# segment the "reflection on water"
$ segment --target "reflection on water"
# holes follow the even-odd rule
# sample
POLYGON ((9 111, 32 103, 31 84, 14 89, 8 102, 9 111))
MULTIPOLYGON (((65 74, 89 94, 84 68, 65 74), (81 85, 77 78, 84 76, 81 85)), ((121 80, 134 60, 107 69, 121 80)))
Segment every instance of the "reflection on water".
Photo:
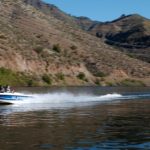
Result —
MULTIPOLYGON (((109 149, 113 150, 122 149, 120 150, 129 149, 136 150, 141 149, 150 150, 150 102, 149 89, 136 89, 132 90, 124 88, 120 89, 114 88, 110 89, 96 88, 89 87, 87 88, 52 89, 46 89, 40 90, 40 95, 44 94, 34 103, 28 102, 7 106, 0 106, 0 150, 40 150, 44 149, 61 150, 65 149, 68 150, 105 150, 109 149), (51 93, 52 98, 48 98, 46 93, 51 93), (55 93, 61 93, 59 96, 55 93), (65 94, 69 92, 69 95, 65 94), (113 93, 119 93, 114 95, 113 93)), ((39 93, 37 89, 32 89, 34 94, 39 93)))

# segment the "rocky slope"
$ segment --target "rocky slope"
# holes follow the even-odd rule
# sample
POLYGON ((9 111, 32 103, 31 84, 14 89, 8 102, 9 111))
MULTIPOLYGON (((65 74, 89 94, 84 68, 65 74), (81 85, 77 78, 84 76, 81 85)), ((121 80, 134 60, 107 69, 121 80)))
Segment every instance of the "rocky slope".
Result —
MULTIPOLYGON (((20 84, 27 85, 93 85, 97 84, 106 85, 119 85, 126 81, 140 85, 141 85, 141 81, 150 86, 150 64, 134 58, 132 58, 121 52, 109 45, 104 43, 104 40, 96 37, 79 28, 79 23, 76 23, 76 19, 60 11, 55 6, 43 3, 39 0, 17 0, 13 1, 9 0, 0 0, 0 68, 0 83, 4 83, 4 75, 6 78, 6 83, 11 80, 12 75, 16 81, 18 78, 20 84), (11 74, 11 76, 7 74, 11 74)), ((16 85, 16 82, 12 84, 16 85)), ((87 23, 89 26, 90 22, 87 23)))
POLYGON ((129 55, 129 56, 137 58, 150 63, 150 20, 143 17, 139 15, 135 14, 131 15, 129 15, 127 16, 123 15, 119 18, 111 22, 101 23, 97 23, 93 22, 93 24, 91 26, 87 31, 92 34, 104 40, 106 43, 116 47, 121 51, 122 51, 129 55))

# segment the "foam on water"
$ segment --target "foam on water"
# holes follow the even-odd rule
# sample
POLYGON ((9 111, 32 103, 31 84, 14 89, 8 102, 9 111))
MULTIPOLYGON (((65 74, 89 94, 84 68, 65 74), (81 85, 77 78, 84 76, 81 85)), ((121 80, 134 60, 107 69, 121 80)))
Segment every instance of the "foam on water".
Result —
POLYGON ((60 109, 67 109, 73 107, 90 106, 96 103, 105 102, 116 100, 122 97, 122 95, 114 93, 115 94, 109 94, 97 96, 88 94, 80 94, 64 93, 54 92, 56 93, 38 94, 33 94, 33 98, 28 99, 19 101, 13 101, 13 105, 8 106, 3 108, 3 111, 2 108, 0 110, 2 110, 2 113, 7 115, 8 114, 18 112, 37 111, 41 110, 60 109))
POLYGON ((75 95, 77 94, 67 93, 49 93, 45 94, 32 94, 33 98, 31 98, 21 101, 17 101, 14 103, 19 104, 26 104, 24 103, 33 104, 38 104, 42 103, 43 105, 43 103, 48 104, 56 104, 73 103, 94 102, 106 101, 115 100, 122 97, 122 95, 116 93, 112 94, 109 94, 98 96, 87 94, 79 94, 75 95))
POLYGON ((76 107, 91 106, 95 104, 102 103, 116 102, 124 100, 132 99, 145 98, 150 97, 150 94, 136 94, 130 95, 132 94, 122 95, 117 93, 101 95, 83 94, 76 94, 65 92, 53 92, 55 93, 39 94, 32 94, 33 98, 28 99, 19 101, 12 101, 13 105, 12 105, 5 107, 0 107, 0 110, 2 114, 8 114, 18 112, 37 111, 42 110, 61 109, 66 109, 74 107, 76 107))

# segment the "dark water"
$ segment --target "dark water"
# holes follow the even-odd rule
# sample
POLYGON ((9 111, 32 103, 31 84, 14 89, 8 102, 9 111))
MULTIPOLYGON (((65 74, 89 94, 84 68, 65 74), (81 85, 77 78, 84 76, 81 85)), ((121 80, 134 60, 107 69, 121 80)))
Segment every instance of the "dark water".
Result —
POLYGON ((20 91, 33 93, 36 98, 22 102, 17 102, 13 105, 5 106, 0 106, 0 150, 150 150, 150 88, 110 88, 90 87, 78 88, 80 87, 68 88, 26 88, 28 89, 21 88, 17 89, 20 91))

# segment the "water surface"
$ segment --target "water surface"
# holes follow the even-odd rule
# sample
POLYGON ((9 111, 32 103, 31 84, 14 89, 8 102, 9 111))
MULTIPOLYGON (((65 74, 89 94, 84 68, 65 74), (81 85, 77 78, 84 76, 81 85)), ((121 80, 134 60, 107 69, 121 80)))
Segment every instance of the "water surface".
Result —
POLYGON ((4 106, 0 106, 0 150, 44 150, 46 149, 55 150, 110 150, 149 150, 150 148, 150 88, 112 88, 90 87, 70 87, 66 88, 20 88, 15 90, 25 93, 32 93, 35 97, 34 99, 18 102, 12 105, 4 106))

